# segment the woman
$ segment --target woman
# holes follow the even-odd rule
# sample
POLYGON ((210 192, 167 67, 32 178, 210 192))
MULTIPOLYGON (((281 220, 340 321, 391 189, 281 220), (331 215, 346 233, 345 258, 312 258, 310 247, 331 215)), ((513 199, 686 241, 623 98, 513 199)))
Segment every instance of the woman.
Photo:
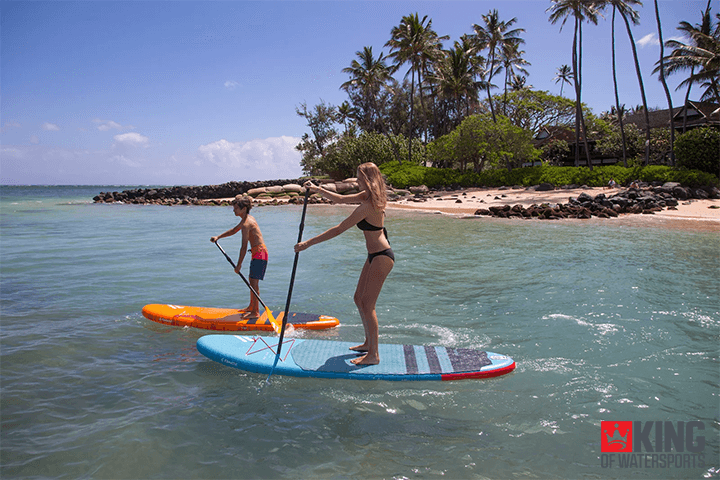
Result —
POLYGON ((357 179, 361 192, 353 195, 340 195, 308 182, 304 185, 313 193, 319 193, 336 203, 361 203, 344 221, 321 234, 308 240, 295 245, 295 252, 300 252, 315 244, 334 238, 355 225, 364 232, 368 256, 361 273, 354 296, 354 300, 358 308, 365 331, 365 342, 350 349, 366 354, 351 361, 357 365, 373 365, 379 363, 378 340, 378 321, 375 306, 384 282, 394 265, 394 255, 388 241, 387 232, 384 226, 385 208, 387 201, 385 184, 379 170, 375 164, 369 162, 359 166, 357 170, 357 179))

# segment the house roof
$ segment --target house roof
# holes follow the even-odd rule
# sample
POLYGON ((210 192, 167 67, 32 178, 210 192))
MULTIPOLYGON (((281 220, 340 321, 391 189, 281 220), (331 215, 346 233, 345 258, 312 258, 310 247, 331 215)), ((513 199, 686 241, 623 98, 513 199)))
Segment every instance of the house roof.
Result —
MULTIPOLYGON (((720 105, 710 102, 704 102, 688 101, 686 105, 673 108, 673 120, 676 128, 681 128, 684 116, 687 114, 686 125, 690 127, 709 124, 710 125, 720 125, 720 112, 718 109, 720 105)), ((669 126, 670 122, 669 109, 649 111, 648 116, 650 128, 665 128, 669 126)), ((645 114, 642 112, 625 116, 625 124, 636 124, 639 128, 644 129, 646 124, 645 119, 645 114)))

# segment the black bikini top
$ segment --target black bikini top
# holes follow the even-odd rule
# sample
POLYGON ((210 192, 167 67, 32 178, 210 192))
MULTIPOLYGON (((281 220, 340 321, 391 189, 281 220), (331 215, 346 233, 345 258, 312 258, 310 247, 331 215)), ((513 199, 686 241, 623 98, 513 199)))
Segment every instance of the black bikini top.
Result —
POLYGON ((375 226, 371 224, 365 219, 364 219, 359 222, 358 222, 356 226, 361 230, 366 231, 376 231, 383 230, 384 227, 381 227, 375 226))
POLYGON ((371 224, 365 219, 364 219, 359 222, 355 225, 361 230, 366 231, 378 231, 382 230, 386 238, 386 239, 390 240, 387 233, 387 229, 384 227, 379 227, 371 224))

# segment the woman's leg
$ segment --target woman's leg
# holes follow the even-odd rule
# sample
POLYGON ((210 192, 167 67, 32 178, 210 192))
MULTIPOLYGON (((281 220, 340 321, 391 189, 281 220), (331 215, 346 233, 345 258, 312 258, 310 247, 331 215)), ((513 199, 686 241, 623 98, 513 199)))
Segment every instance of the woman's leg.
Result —
POLYGON ((355 301, 362 319, 366 337, 364 344, 352 349, 368 352, 365 355, 351 361, 359 365, 379 364, 378 342, 378 320, 375 307, 384 282, 394 265, 394 261, 386 256, 377 256, 371 263, 367 261, 361 274, 355 294, 355 301))

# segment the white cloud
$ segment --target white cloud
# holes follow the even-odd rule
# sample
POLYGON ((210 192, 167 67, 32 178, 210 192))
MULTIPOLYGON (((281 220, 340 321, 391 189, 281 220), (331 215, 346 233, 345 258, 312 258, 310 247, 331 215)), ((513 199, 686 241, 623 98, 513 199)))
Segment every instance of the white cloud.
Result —
POLYGON ((234 90, 235 88, 239 86, 239 83, 235 81, 229 80, 227 80, 224 84, 225 87, 230 90, 234 90))
POLYGON ((271 179, 296 178, 301 175, 300 161, 301 153, 294 149, 301 139, 294 137, 283 136, 264 139, 258 139, 247 142, 230 142, 224 139, 205 145, 201 145, 198 149, 201 159, 200 165, 205 164, 210 164, 215 166, 228 176, 228 181, 233 178, 239 178, 251 180, 258 179, 271 179))
POLYGON ((60 129, 60 127, 58 125, 47 122, 43 124, 41 128, 44 130, 49 131, 59 131, 60 129))
POLYGON ((646 46, 650 46, 659 45, 659 41, 656 33, 651 33, 647 35, 646 35, 639 40, 637 41, 637 45, 641 48, 645 48, 646 46))
POLYGON ((98 130, 103 131, 107 131, 112 129, 121 130, 133 130, 134 128, 132 125, 124 126, 112 120, 108 120, 94 119, 93 123, 99 124, 97 127, 98 130))
POLYGON ((137 133, 126 133, 124 134, 118 134, 113 137, 116 142, 123 145, 130 146, 147 146, 149 142, 149 138, 137 133))
POLYGON ((31 144, 36 145, 40 144, 41 143, 39 137, 35 135, 32 135, 29 140, 31 144))
POLYGON ((121 125, 113 121, 108 121, 98 126, 97 129, 101 131, 106 131, 112 129, 112 128, 120 130, 122 127, 121 125))

